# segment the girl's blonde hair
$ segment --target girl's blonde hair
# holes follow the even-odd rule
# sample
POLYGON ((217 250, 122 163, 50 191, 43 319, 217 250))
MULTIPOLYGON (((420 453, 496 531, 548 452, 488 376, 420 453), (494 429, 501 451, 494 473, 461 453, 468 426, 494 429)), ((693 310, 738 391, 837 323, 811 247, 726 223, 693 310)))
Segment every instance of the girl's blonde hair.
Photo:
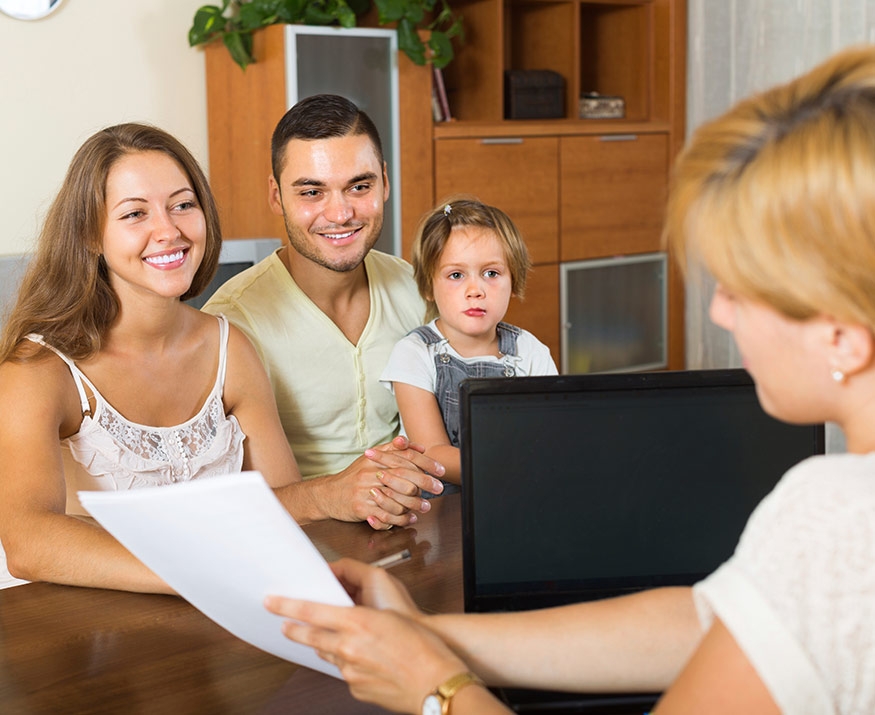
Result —
POLYGON ((48 211, 34 255, 23 278, 16 302, 6 320, 0 343, 0 362, 10 359, 25 359, 38 352, 23 338, 30 333, 42 334, 47 342, 76 361, 98 352, 105 334, 119 313, 118 298, 110 285, 106 265, 102 258, 102 242, 106 219, 105 193, 108 174, 117 161, 130 154, 153 151, 162 152, 176 161, 189 178, 205 217, 206 241, 204 257, 183 300, 196 296, 207 287, 217 268, 222 241, 217 208, 206 178, 196 160, 180 142, 164 131, 148 125, 129 123, 106 128, 91 136, 74 155, 61 188, 48 211))
POLYGON ((683 268, 699 259, 728 290, 765 303, 792 319, 803 320, 823 314, 875 328, 875 47, 849 48, 793 81, 742 101, 722 116, 698 128, 678 160, 673 173, 664 238, 683 268))
POLYGON ((420 295, 428 303, 427 320, 437 317, 437 309, 433 299, 434 274, 452 229, 459 226, 485 228, 494 231, 503 247, 511 278, 512 293, 520 299, 524 298, 527 275, 531 262, 524 240, 509 216, 498 208, 487 205, 469 195, 454 195, 446 198, 421 219, 412 248, 412 262, 415 278, 420 295))

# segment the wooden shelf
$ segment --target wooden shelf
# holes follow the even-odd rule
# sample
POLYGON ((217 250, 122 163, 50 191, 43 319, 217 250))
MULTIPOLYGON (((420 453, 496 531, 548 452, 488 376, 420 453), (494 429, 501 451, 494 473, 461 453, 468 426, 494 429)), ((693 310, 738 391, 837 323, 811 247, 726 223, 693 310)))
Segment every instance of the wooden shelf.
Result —
MULTIPOLYGON (((658 251, 670 165, 684 141, 686 62, 686 0, 460 0, 455 7, 465 20, 466 41, 457 48, 457 59, 443 71, 453 121, 434 125, 435 200, 450 192, 468 192, 505 210, 521 228, 535 264, 533 289, 524 303, 513 302, 507 318, 539 336, 559 360, 562 329, 560 322, 559 267, 565 262, 658 251), (564 119, 508 120, 504 118, 504 79, 506 70, 546 70, 564 77, 564 119), (622 119, 579 119, 579 97, 588 92, 624 98, 625 114, 622 119)), ((684 368, 683 285, 673 265, 669 268, 668 368, 684 368)))
POLYGON ((590 135, 641 134, 670 133, 671 125, 666 121, 646 122, 626 120, 602 120, 553 119, 549 120, 510 120, 495 122, 453 121, 434 124, 434 139, 490 137, 516 137, 590 135))

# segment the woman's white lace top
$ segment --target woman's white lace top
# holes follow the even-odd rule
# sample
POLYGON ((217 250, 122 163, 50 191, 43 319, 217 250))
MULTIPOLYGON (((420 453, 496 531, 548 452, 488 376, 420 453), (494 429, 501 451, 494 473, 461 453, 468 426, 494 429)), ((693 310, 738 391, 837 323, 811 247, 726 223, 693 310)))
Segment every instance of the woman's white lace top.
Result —
POLYGON ((701 624, 707 629, 716 615, 726 625, 785 714, 813 713, 875 714, 875 454, 812 457, 789 471, 753 514, 732 557, 712 575, 693 588, 701 624))
POLYGON ((226 417, 222 400, 227 356, 228 322, 224 316, 218 316, 220 324, 220 356, 217 376, 212 390, 199 412, 187 422, 171 427, 153 427, 130 422, 107 402, 93 384, 70 359, 35 335, 27 337, 51 349, 68 364, 77 386, 84 416, 79 431, 61 442, 67 487, 67 514, 87 514, 78 501, 77 491, 118 490, 166 484, 239 471, 242 467, 244 434, 234 416, 226 417), (96 405, 92 415, 83 383, 93 392, 96 405))

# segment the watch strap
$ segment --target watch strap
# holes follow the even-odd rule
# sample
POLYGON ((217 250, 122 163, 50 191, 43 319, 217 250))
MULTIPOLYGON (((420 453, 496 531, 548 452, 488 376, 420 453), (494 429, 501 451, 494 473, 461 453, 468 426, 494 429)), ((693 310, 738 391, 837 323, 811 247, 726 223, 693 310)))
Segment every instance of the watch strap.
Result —
POLYGON ((484 685, 483 681, 474 673, 470 671, 466 671, 453 676, 437 687, 436 691, 441 697, 445 704, 445 713, 448 709, 450 700, 457 692, 468 685, 473 684, 484 685))

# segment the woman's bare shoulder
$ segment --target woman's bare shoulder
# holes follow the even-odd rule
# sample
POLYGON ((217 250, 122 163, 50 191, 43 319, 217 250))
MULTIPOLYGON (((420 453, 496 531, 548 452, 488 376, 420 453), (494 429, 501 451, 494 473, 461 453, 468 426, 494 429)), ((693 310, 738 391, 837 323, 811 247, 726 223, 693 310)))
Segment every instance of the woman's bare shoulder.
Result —
POLYGON ((45 347, 38 346, 22 360, 8 360, 0 364, 0 413, 16 415, 16 421, 44 421, 57 427, 65 423, 78 424, 81 420, 81 408, 75 384, 69 367, 61 358, 45 347))

